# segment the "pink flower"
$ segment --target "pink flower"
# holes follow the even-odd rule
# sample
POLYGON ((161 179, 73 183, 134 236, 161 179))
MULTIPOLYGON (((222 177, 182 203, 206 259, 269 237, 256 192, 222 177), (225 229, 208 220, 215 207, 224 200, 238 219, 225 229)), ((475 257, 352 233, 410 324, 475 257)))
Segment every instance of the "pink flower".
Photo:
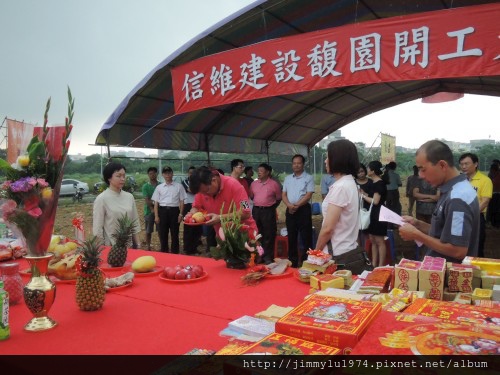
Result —
POLYGON ((264 254, 264 250, 262 246, 258 245, 257 247, 257 251, 260 256, 262 256, 264 254))
POLYGON ((45 181, 46 180, 42 178, 38 178, 36 181, 39 186, 39 187, 44 188, 49 186, 49 184, 45 181))
POLYGON ((1 209, 3 213, 3 218, 6 222, 7 220, 7 219, 15 210, 17 206, 17 203, 13 200, 7 200, 1 207, 1 209))
POLYGON ((225 237, 224 232, 222 227, 220 227, 219 230, 219 236, 223 242, 224 240, 225 242, 225 237))

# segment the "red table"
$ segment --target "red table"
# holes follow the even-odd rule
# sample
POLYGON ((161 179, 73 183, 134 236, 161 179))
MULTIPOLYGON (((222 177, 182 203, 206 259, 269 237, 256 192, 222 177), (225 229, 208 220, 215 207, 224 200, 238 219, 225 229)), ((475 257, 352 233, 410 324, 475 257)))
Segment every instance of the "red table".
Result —
MULTIPOLYGON (((244 315, 253 315, 273 304, 284 306, 297 306, 308 292, 309 286, 292 277, 267 279, 255 286, 244 286, 240 278, 247 271, 227 269, 224 262, 207 258, 134 250, 130 250, 127 258, 130 262, 142 255, 153 255, 161 266, 195 264, 201 264, 208 273, 208 278, 190 283, 172 283, 161 280, 158 275, 135 277, 133 285, 107 294, 103 309, 95 312, 84 312, 79 310, 75 301, 75 284, 57 283, 57 293, 55 302, 49 314, 58 324, 56 328, 42 332, 30 333, 23 330, 24 325, 31 319, 31 314, 23 302, 10 308, 11 337, 0 344, 1 354, 183 354, 194 348, 217 350, 227 344, 227 338, 219 335, 229 322, 244 315)), ((22 260, 21 269, 27 268, 26 263, 22 260)), ((121 271, 111 271, 118 276, 121 271)))

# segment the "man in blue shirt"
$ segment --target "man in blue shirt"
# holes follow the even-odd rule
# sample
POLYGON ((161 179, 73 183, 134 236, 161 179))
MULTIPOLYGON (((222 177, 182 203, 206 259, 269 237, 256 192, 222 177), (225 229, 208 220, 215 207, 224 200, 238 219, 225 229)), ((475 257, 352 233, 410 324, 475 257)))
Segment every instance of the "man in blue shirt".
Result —
POLYGON ((403 240, 414 240, 422 242, 428 249, 426 255, 436 257, 444 257, 448 262, 460 263, 465 256, 477 257, 479 238, 480 213, 478 197, 475 191, 465 175, 461 174, 454 165, 453 155, 449 147, 441 141, 433 140, 425 143, 418 150, 416 156, 416 163, 420 176, 433 186, 438 187, 441 193, 431 220, 431 224, 426 223, 409 216, 404 216, 403 221, 407 222, 399 228, 399 233, 403 240))
POLYGON ((286 224, 288 236, 289 259, 292 263, 292 267, 296 268, 300 266, 299 261, 299 255, 298 238, 299 232, 305 249, 301 249, 300 262, 306 259, 306 253, 312 246, 312 215, 310 201, 315 190, 314 180, 312 176, 304 171, 305 158, 301 154, 293 155, 292 162, 292 166, 293 174, 287 176, 284 181, 283 188, 282 200, 286 207, 286 224))
POLYGON ((322 177, 320 184, 321 190, 322 199, 324 199, 328 193, 330 186, 335 182, 335 178, 332 175, 328 174, 323 174, 322 177))

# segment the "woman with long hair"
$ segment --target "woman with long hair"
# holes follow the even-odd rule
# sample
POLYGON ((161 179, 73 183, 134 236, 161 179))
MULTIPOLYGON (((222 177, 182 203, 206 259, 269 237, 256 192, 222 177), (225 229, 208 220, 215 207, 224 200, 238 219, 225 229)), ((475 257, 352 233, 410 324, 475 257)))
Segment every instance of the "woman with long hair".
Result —
POLYGON ((336 181, 331 185, 322 205, 323 220, 320 232, 318 236, 316 248, 328 253, 331 244, 331 252, 337 264, 344 264, 346 268, 357 274, 361 273, 369 262, 363 249, 359 249, 357 241, 359 224, 359 199, 358 190, 355 180, 359 167, 359 161, 356 146, 350 141, 344 139, 331 142, 327 147, 328 155, 325 161, 327 173, 332 174, 336 181))
POLYGON ((367 231, 372 245, 372 262, 374 267, 383 266, 385 261, 387 249, 386 247, 385 238, 387 235, 387 223, 378 221, 381 207, 385 201, 387 193, 387 188, 385 182, 381 179, 382 171, 382 164, 378 161, 373 161, 369 163, 367 168, 368 176, 373 182, 371 192, 360 191, 361 197, 363 201, 369 204, 373 204, 370 216, 370 224, 367 231))

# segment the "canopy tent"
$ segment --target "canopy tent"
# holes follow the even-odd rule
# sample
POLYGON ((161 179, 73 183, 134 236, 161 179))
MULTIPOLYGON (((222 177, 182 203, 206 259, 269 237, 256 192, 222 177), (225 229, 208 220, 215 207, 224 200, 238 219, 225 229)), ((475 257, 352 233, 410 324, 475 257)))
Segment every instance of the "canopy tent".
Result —
POLYGON ((273 39, 396 16, 483 4, 499 3, 498 1, 470 0, 417 0, 397 1, 375 0, 316 0, 312 1, 294 0, 261 0, 255 2, 212 27, 180 48, 154 68, 127 96, 104 124, 96 139, 96 144, 101 145, 193 151, 244 153, 306 154, 309 148, 337 129, 371 113, 413 100, 440 92, 452 92, 500 96, 500 75, 458 77, 386 82, 322 89, 222 105, 175 115, 171 69, 203 57, 273 39))

